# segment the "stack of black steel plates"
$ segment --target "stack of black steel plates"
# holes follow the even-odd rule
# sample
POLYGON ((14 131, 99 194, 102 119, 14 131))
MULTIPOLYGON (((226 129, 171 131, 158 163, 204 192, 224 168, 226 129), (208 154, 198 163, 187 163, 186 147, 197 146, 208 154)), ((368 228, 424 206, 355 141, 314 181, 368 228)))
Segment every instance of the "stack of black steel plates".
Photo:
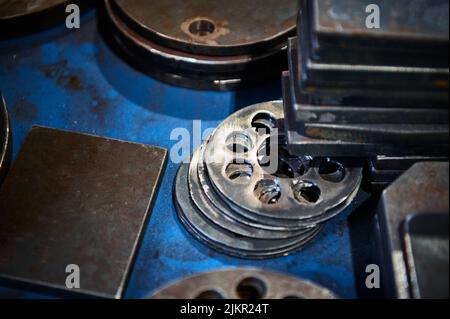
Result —
POLYGON ((259 0, 245 1, 231 0, 226 2, 206 0, 166 0, 156 1, 134 0, 105 0, 104 3, 114 37, 120 48, 132 61, 156 77, 178 85, 199 88, 226 89, 234 88, 246 83, 254 82, 271 77, 278 77, 286 63, 287 38, 295 34, 298 5, 297 0, 259 0))
POLYGON ((314 158, 307 156, 293 156, 287 151, 282 126, 284 116, 282 102, 268 102, 247 107, 226 119, 194 154, 190 164, 183 165, 177 175, 174 197, 180 219, 186 227, 195 237, 218 251, 239 257, 259 259, 286 255, 300 249, 318 235, 324 223, 344 210, 353 200, 358 192, 362 177, 362 167, 357 162, 346 159, 314 158))
POLYGON ((411 158, 431 157, 436 158, 448 156, 449 76, 448 51, 448 0, 405 0, 393 1, 379 0, 374 10, 373 1, 363 0, 340 1, 334 0, 312 0, 301 2, 298 21, 297 38, 290 39, 288 46, 289 72, 284 72, 283 79, 287 140, 292 153, 322 156, 352 156, 373 157, 382 155, 394 158, 407 157, 405 168, 409 167, 411 158), (369 28, 367 18, 379 13, 381 28, 369 28))

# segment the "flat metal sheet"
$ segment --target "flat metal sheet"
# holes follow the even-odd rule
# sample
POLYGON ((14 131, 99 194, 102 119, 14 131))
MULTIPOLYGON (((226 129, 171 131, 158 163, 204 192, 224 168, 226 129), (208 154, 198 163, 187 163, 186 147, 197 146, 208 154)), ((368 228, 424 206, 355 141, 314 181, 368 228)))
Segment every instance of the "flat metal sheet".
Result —
POLYGON ((66 265, 74 264, 80 267, 80 288, 69 290, 84 295, 111 298, 121 298, 134 257, 156 193, 166 160, 167 151, 160 148, 41 127, 33 127, 27 137, 14 165, 0 191, 0 277, 7 281, 24 283, 69 291, 66 285, 66 265))
POLYGON ((449 162, 424 162, 415 164, 387 188, 383 192, 378 209, 378 215, 383 243, 385 282, 391 283, 386 287, 389 298, 449 298, 448 281, 449 276, 448 241, 449 187, 449 162))

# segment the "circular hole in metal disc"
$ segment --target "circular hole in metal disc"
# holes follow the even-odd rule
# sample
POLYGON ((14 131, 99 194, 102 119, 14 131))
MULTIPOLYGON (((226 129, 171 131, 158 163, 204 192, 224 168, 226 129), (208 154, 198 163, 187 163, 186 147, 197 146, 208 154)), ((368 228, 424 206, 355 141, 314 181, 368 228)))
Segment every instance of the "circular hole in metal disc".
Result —
POLYGON ((250 151, 253 147, 253 143, 249 135, 244 132, 233 132, 227 137, 226 142, 227 148, 231 151, 235 153, 246 153, 250 151))
POLYGON ((343 165, 329 158, 325 158, 327 159, 322 160, 319 166, 319 173, 322 178, 328 181, 337 183, 342 181, 344 179, 345 175, 345 169, 343 165))
POLYGON ((236 289, 236 292, 239 298, 244 299, 261 299, 265 296, 267 291, 267 287, 265 283, 261 280, 257 278, 253 277, 249 277, 242 280, 238 285, 236 289))
POLYGON ((250 179, 253 175, 253 168, 252 164, 246 161, 241 159, 238 159, 227 165, 225 172, 229 179, 234 181, 235 180, 250 179))
POLYGON ((271 180, 260 180, 256 185, 254 191, 255 196, 262 202, 266 204, 273 204, 277 203, 281 196, 281 187, 277 181, 271 180))
POLYGON ((270 114, 265 112, 259 112, 253 117, 252 122, 252 127, 255 128, 256 132, 261 135, 268 134, 270 134, 274 128, 276 128, 277 124, 277 120, 270 114))
POLYGON ((214 23, 208 20, 204 19, 200 19, 194 21, 190 23, 189 28, 189 32, 197 36, 207 36, 211 34, 215 31, 216 28, 214 23))
POLYGON ((195 298, 196 299, 224 299, 224 297, 218 292, 214 290, 207 290, 198 294, 195 298))
POLYGON ((320 198, 321 194, 319 187, 317 187, 314 183, 305 181, 300 181, 296 183, 295 183, 293 187, 294 198, 295 197, 297 201, 305 203, 311 203, 313 204, 318 202, 320 198))

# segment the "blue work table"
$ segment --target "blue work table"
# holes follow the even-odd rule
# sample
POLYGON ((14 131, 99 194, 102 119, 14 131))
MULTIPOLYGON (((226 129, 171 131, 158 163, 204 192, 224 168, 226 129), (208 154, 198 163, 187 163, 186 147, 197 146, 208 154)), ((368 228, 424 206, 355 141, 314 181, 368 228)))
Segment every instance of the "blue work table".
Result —
MULTIPOLYGON (((0 41, 0 88, 5 98, 10 113, 13 136, 13 156, 15 157, 32 125, 37 124, 60 129, 76 131, 163 147, 169 149, 179 140, 170 140, 171 131, 176 128, 192 129, 194 120, 202 120, 202 129, 213 128, 229 115, 240 108, 256 103, 281 98, 281 82, 261 84, 257 87, 234 92, 199 91, 176 87, 157 81, 130 66, 112 51, 98 30, 96 11, 92 10, 83 16, 80 30, 69 30, 61 26, 41 33, 6 41, 0 41)), ((318 238, 301 251, 287 257, 260 261, 242 260, 217 253, 195 240, 183 227, 178 220, 172 200, 173 182, 179 165, 169 160, 155 204, 131 273, 125 294, 125 298, 143 298, 160 288, 181 278, 201 272, 232 267, 246 266, 257 267, 289 274, 311 280, 330 289, 340 297, 351 298, 372 295, 361 287, 365 274, 365 265, 375 261, 373 253, 374 246, 369 230, 371 213, 359 211, 357 216, 348 209, 328 224, 318 238)), ((0 286, 0 298, 34 298, 59 297, 40 292, 0 286)))

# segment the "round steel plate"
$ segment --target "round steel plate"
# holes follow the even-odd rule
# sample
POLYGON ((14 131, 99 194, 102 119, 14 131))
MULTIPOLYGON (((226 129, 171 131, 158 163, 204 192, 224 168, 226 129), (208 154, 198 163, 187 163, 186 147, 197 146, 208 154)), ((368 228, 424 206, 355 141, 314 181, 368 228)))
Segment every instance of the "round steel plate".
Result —
POLYGON ((193 154, 190 164, 181 165, 176 178, 174 199, 180 220, 189 232, 196 238, 217 251, 242 258, 264 259, 288 255, 301 249, 319 234, 325 222, 343 211, 351 204, 359 190, 362 174, 361 163, 348 159, 336 159, 306 156, 296 156, 289 154, 284 137, 283 123, 284 117, 281 101, 274 101, 249 106, 230 116, 220 124, 208 138, 193 154), (272 167, 263 161, 268 149, 270 154, 270 161, 277 164, 272 167))
POLYGON ((287 37, 295 32, 298 4, 297 0, 229 0, 225 2, 217 0, 161 0, 157 1, 135 0, 113 0, 114 4, 119 8, 123 17, 135 30, 156 42, 174 49, 198 54, 227 55, 233 55, 253 53, 281 43, 286 41, 287 37))
POLYGON ((193 201, 206 218, 220 227, 238 235, 252 238, 263 239, 281 239, 292 238, 303 234, 308 231, 304 229, 295 231, 281 230, 283 229, 273 230, 260 229, 256 223, 248 225, 240 219, 236 219, 236 217, 233 213, 213 192, 203 187, 199 177, 198 164, 200 149, 193 154, 190 167, 189 180, 190 195, 193 201))
POLYGON ((314 283, 291 276, 263 270, 251 268, 238 268, 227 270, 220 270, 204 273, 183 279, 156 292, 151 298, 156 299, 336 299, 337 297, 329 290, 314 283))
POLYGON ((224 253, 243 258, 251 258, 255 259, 270 258, 284 256, 301 248, 318 234, 322 228, 317 227, 309 232, 293 238, 285 239, 260 239, 238 236, 225 229, 220 228, 203 216, 200 210, 195 205, 189 196, 186 196, 189 192, 188 180, 189 166, 185 164, 180 167, 177 175, 174 196, 177 211, 181 221, 194 237, 215 249, 224 253))
MULTIPOLYGON (((348 203, 348 199, 352 197, 359 188, 362 177, 362 166, 357 164, 343 165, 336 160, 331 161, 338 167, 342 167, 342 177, 337 181, 320 170, 319 164, 313 164, 302 173, 292 177, 278 176, 275 172, 271 175, 260 163, 260 151, 268 138, 272 139, 283 133, 283 128, 277 127, 284 117, 282 102, 276 101, 263 103, 247 107, 230 116, 217 128, 205 147, 205 160, 208 173, 213 184, 218 194, 223 195, 224 199, 236 206, 255 215, 274 219, 303 221, 310 220, 316 222, 336 207, 343 203, 348 203), (234 179, 227 175, 227 167, 234 163, 237 159, 251 170, 251 174, 245 179, 234 179), (279 188, 278 197, 275 202, 267 203, 259 199, 254 193, 262 183, 270 184, 269 187, 264 186, 263 190, 273 187, 279 188), (256 131, 256 125, 262 125, 264 120, 273 124, 272 130, 278 129, 280 133, 260 134, 256 131), (240 153, 229 148, 237 143, 230 141, 230 137, 238 136, 241 140, 237 142, 244 150, 240 153), (300 196, 310 196, 309 200, 300 196)), ((334 211, 329 217, 336 215, 334 211)))
POLYGON ((133 65, 155 77, 170 84, 199 89, 228 90, 240 88, 247 85, 261 82, 265 80, 278 78, 281 71, 286 68, 286 55, 285 51, 288 35, 280 36, 280 41, 275 41, 259 51, 252 50, 239 52, 233 55, 219 54, 212 52, 208 54, 201 54, 194 50, 184 50, 168 45, 163 41, 158 41, 147 33, 140 32, 134 23, 129 24, 129 19, 116 4, 114 0, 104 0, 105 9, 111 30, 110 34, 119 52, 133 65))

